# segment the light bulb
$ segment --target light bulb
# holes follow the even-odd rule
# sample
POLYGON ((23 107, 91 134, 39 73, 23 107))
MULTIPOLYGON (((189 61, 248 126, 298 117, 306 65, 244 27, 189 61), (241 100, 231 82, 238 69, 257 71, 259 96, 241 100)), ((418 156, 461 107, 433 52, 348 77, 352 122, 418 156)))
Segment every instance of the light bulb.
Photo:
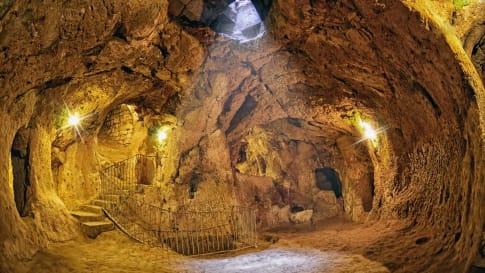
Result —
POLYGON ((162 142, 168 137, 166 131, 164 130, 159 130, 157 136, 159 142, 162 142))
POLYGON ((78 113, 73 113, 75 114, 71 114, 68 118, 68 121, 67 122, 68 126, 74 126, 74 127, 78 125, 80 121, 80 117, 79 117, 78 113))
POLYGON ((369 123, 362 121, 360 121, 360 126, 364 129, 364 133, 363 134, 365 139, 374 140, 378 139, 377 138, 377 134, 376 130, 372 128, 372 127, 369 123))

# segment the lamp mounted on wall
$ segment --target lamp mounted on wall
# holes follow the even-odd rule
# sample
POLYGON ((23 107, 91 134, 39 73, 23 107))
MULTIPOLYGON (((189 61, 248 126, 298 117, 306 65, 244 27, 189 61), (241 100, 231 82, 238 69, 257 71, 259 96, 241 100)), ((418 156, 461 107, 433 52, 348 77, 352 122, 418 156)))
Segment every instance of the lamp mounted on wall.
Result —
POLYGON ((367 140, 371 142, 374 147, 376 147, 378 143, 378 135, 388 129, 386 128, 388 127, 380 127, 376 129, 374 128, 370 122, 363 120, 359 118, 358 121, 358 129, 360 132, 362 136, 358 141, 353 144, 355 145, 362 142, 367 140))
POLYGON ((377 131, 367 122, 360 120, 359 124, 363 130, 363 135, 364 139, 367 139, 373 141, 377 139, 377 131))
POLYGON ((77 139, 78 135, 81 140, 81 142, 84 142, 81 134, 81 130, 83 130, 83 124, 82 126, 83 120, 88 116, 86 115, 81 115, 77 112, 73 112, 71 111, 66 107, 65 113, 61 116, 61 122, 62 126, 59 128, 59 132, 63 131, 67 129, 72 129, 74 133, 74 137, 77 139))
POLYGON ((166 128, 162 128, 158 130, 157 135, 157 139, 159 143, 162 143, 166 138, 167 140, 168 135, 167 134, 168 129, 166 128))
POLYGON ((70 114, 67 120, 67 125, 70 127, 77 127, 79 124, 81 120, 78 113, 73 113, 75 114, 70 114))

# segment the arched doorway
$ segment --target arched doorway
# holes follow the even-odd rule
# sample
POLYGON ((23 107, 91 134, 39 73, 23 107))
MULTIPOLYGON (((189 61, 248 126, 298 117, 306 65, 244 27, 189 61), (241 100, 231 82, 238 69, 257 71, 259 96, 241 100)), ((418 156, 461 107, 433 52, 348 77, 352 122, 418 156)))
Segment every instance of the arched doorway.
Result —
POLYGON ((342 197, 342 185, 338 174, 333 168, 325 167, 323 168, 319 168, 315 169, 316 186, 321 190, 323 190, 334 191, 336 198, 338 198, 342 197))
POLYGON ((11 150, 11 160, 12 166, 13 182, 14 198, 17 210, 22 218, 23 217, 28 215, 28 187, 30 186, 29 173, 29 156, 28 135, 27 130, 20 130, 16 135, 13 142, 11 150))

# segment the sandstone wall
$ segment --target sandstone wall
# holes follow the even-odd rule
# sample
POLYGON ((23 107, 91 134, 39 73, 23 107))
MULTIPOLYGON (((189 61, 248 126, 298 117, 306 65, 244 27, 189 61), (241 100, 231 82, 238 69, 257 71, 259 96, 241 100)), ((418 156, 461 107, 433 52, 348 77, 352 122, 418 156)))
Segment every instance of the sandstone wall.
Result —
POLYGON ((114 157, 110 146, 102 145, 98 134, 109 112, 124 103, 140 106, 155 116, 174 115, 171 137, 162 150, 168 163, 163 176, 174 187, 165 194, 174 207, 194 198, 198 201, 216 201, 253 206, 258 210, 259 226, 263 228, 290 223, 305 223, 325 219, 339 213, 339 202, 326 192, 316 189, 314 168, 327 167, 335 169, 341 177, 345 215, 355 221, 403 221, 409 225, 395 237, 385 238, 369 247, 366 255, 399 272, 464 272, 474 256, 485 221, 482 159, 483 85, 470 68, 472 64, 463 50, 451 46, 438 27, 423 20, 417 12, 411 11, 399 1, 275 1, 265 24, 271 30, 264 39, 243 44, 219 37, 201 22, 179 24, 167 17, 168 1, 54 1, 34 2, 19 0, 0 6, 0 111, 4 124, 0 129, 0 215, 0 271, 11 271, 18 260, 29 257, 50 242, 68 240, 78 235, 75 222, 67 210, 95 195, 98 183, 96 173, 101 164, 138 152, 155 153, 158 149, 146 129, 157 123, 135 124, 134 132, 144 132, 114 157), (11 149, 16 132, 29 129, 29 163, 28 216, 21 218, 14 201, 11 149), (376 141, 358 141, 363 135, 357 124, 360 117, 383 130, 376 141), (79 132, 64 126, 67 110, 85 115, 79 132))
POLYGON ((175 24, 169 22, 167 15, 168 1, 152 1, 142 4, 136 1, 71 1, 67 2, 49 1, 44 2, 10 1, 0 6, 0 91, 3 126, 0 163, 5 166, 0 173, 0 212, 2 219, 0 226, 0 271, 9 272, 22 267, 16 261, 30 257, 38 250, 53 242, 71 239, 79 235, 76 222, 69 214, 67 209, 93 197, 97 190, 97 133, 108 113, 119 104, 148 97, 154 101, 145 103, 159 112, 171 96, 190 83, 192 71, 196 70, 205 54, 198 41, 175 24), (29 155, 30 180, 29 197, 29 214, 21 219, 15 206, 10 167, 10 151, 15 134, 22 126, 30 130, 29 155), (65 126, 68 112, 77 112, 84 117, 79 132, 65 126))

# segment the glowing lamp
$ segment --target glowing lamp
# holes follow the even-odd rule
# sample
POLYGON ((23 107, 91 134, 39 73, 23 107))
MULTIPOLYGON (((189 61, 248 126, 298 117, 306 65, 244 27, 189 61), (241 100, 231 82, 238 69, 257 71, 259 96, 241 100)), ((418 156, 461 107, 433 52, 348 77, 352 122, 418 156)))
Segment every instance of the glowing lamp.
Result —
POLYGON ((70 115, 69 116, 67 122, 68 126, 70 126, 74 127, 78 126, 80 122, 80 118, 78 114, 79 113, 75 113, 70 115))
POLYGON ((360 126, 362 127, 364 131, 363 134, 365 139, 374 140, 378 139, 377 138, 377 134, 376 130, 372 128, 372 126, 368 123, 364 121, 361 120, 360 122, 360 126))
POLYGON ((157 136, 159 142, 162 142, 168 137, 166 131, 164 130, 159 130, 157 136))

